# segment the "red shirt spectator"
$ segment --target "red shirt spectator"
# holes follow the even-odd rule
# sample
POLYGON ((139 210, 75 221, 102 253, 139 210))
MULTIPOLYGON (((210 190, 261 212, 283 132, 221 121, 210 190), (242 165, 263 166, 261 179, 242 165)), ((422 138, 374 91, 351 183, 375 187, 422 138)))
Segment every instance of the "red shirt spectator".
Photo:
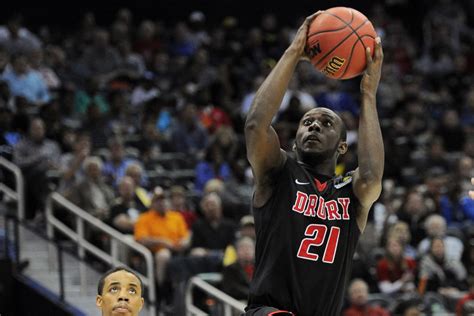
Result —
POLYGON ((403 255, 403 246, 399 239, 394 237, 390 237, 387 242, 386 249, 386 255, 377 263, 377 278, 379 283, 379 287, 382 293, 390 294, 400 292, 404 292, 414 290, 413 277, 416 266, 416 262, 414 260, 403 255))

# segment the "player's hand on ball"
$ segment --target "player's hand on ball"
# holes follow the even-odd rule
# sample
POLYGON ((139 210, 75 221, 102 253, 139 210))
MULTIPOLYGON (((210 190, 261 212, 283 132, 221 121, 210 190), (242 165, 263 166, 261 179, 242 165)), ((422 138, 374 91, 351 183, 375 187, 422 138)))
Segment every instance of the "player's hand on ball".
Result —
POLYGON ((370 48, 367 46, 366 52, 366 56, 367 66, 365 72, 361 81, 360 91, 364 94, 369 94, 375 97, 376 92, 379 84, 380 79, 383 60, 383 53, 380 36, 375 39, 375 53, 372 59, 370 48))
POLYGON ((307 35, 309 26, 313 20, 314 19, 322 12, 321 10, 307 17, 303 23, 298 30, 290 46, 291 47, 295 49, 297 53, 301 56, 301 58, 305 60, 309 60, 309 58, 306 52, 305 51, 307 39, 307 35))

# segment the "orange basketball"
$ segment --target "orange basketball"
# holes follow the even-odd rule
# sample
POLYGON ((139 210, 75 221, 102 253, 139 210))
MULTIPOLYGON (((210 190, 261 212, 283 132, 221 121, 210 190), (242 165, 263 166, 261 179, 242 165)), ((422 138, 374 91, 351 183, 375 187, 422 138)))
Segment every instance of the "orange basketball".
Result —
POLYGON ((365 48, 369 46, 373 57, 376 33, 372 24, 365 15, 354 9, 345 7, 335 7, 324 11, 313 20, 309 28, 307 38, 307 51, 313 65, 327 76, 333 79, 349 79, 359 75, 365 70, 366 64, 365 48))

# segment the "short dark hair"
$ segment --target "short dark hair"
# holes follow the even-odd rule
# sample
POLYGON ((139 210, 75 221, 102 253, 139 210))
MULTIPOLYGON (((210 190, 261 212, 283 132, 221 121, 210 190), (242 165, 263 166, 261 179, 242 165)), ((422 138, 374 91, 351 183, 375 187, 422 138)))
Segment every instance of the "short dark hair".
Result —
POLYGON ((104 285, 106 277, 110 276, 109 275, 119 271, 125 271, 134 275, 139 281, 142 292, 143 294, 143 283, 141 279, 136 272, 135 272, 128 268, 124 266, 119 266, 114 268, 113 268, 104 273, 100 279, 98 285, 98 295, 102 295, 104 285))

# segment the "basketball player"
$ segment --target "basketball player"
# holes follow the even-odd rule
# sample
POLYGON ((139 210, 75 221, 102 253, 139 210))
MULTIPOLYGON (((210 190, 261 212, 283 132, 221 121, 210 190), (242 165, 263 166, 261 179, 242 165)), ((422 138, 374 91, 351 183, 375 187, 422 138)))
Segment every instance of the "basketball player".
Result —
POLYGON ((117 267, 105 273, 99 281, 98 288, 98 294, 96 298, 96 306, 101 309, 103 316, 120 315, 129 315, 133 316, 138 315, 144 304, 144 298, 142 297, 143 285, 141 279, 132 271, 125 267, 117 267))
POLYGON ((256 227, 256 268, 250 289, 249 300, 245 315, 339 316, 357 242, 366 225, 369 209, 379 196, 384 165, 384 150, 376 107, 376 93, 380 79, 383 56, 380 38, 376 39, 375 54, 372 60, 370 50, 366 51, 367 68, 360 85, 361 94, 358 152, 359 167, 344 177, 334 177, 337 158, 347 151, 346 130, 341 118, 331 110, 320 107, 310 110, 303 115, 297 130, 294 148, 296 160, 281 150, 277 134, 270 124, 276 114, 296 65, 302 57, 306 59, 305 45, 308 26, 317 13, 306 19, 290 45, 257 92, 246 121, 245 132, 248 157, 255 179, 255 189, 252 204, 256 227))

